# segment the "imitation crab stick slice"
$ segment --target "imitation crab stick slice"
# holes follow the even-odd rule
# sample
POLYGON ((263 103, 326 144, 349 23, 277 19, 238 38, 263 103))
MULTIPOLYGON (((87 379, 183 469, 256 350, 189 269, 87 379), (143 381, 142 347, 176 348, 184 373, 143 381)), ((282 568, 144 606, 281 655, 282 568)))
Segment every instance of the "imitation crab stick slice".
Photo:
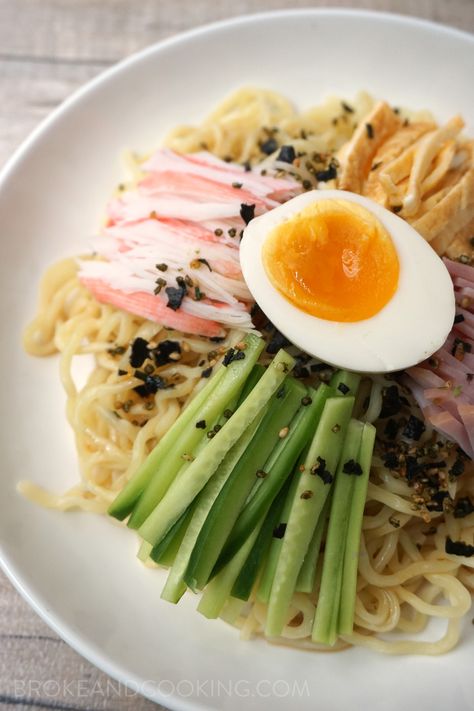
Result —
POLYGON ((221 326, 216 322, 188 314, 182 310, 175 311, 167 307, 163 300, 152 294, 141 292, 126 293, 117 289, 113 289, 101 280, 82 278, 82 282, 92 293, 99 302, 112 305, 147 319, 157 322, 186 333, 195 334, 211 337, 222 336, 221 326))

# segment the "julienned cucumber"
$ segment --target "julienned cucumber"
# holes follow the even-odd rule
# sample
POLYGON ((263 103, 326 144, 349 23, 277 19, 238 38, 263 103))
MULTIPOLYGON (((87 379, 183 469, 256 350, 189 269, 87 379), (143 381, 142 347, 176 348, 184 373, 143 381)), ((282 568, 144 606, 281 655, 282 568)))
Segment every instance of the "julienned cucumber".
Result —
POLYGON ((202 589, 206 583, 222 548, 259 473, 262 469, 269 455, 279 440, 278 434, 284 426, 290 422, 307 391, 305 387, 292 378, 287 378, 269 402, 268 409, 254 436, 219 493, 199 533, 186 570, 185 580, 192 589, 202 589))
MULTIPOLYGON (((188 565, 189 559, 196 543, 197 538, 210 509, 218 496, 225 482, 244 452, 252 438, 259 424, 259 416, 255 422, 251 424, 226 455, 214 474, 199 495, 195 504, 192 517, 189 523, 163 590, 161 597, 176 604, 186 589, 186 584, 184 580, 184 574, 188 565)), ((166 540, 167 534, 162 540, 166 540)))
POLYGON ((352 635, 356 595, 357 579, 362 522, 376 432, 375 427, 366 423, 363 430, 359 458, 362 474, 356 478, 353 487, 344 558, 341 597, 341 603, 338 622, 338 632, 342 635, 352 635))
POLYGON ((364 424, 356 420, 351 420, 348 427, 346 438, 336 474, 332 495, 332 501, 325 547, 322 575, 312 634, 313 641, 321 643, 333 645, 337 638, 337 627, 342 583, 343 563, 354 481, 356 476, 353 472, 358 471, 357 466, 364 424))
POLYGON ((338 462, 354 403, 354 396, 330 398, 326 401, 322 415, 304 464, 304 470, 301 474, 286 529, 276 569, 269 601, 265 630, 266 636, 276 636, 280 635, 286 623, 290 602, 295 589, 297 578, 331 485, 338 462))
POLYGON ((210 619, 215 619, 220 615, 227 600, 231 594, 232 588, 239 573, 254 545, 257 539, 262 522, 252 533, 233 559, 222 569, 218 575, 214 577, 206 587, 197 608, 200 613, 210 619))
POLYGON ((128 524, 131 528, 139 528, 160 502, 179 473, 179 479, 183 475, 186 469, 190 467, 189 461, 183 463, 183 455, 189 458, 195 455, 195 449, 206 437, 206 428, 199 428, 195 426, 198 421, 203 421, 208 426, 218 418, 229 405, 232 400, 238 396, 246 380, 250 374, 263 348, 263 341, 249 333, 244 342, 245 350, 240 351, 243 357, 232 361, 227 367, 216 388, 211 391, 208 398, 203 402, 199 411, 195 413, 191 422, 186 418, 183 423, 179 417, 174 426, 180 428, 180 433, 174 442, 173 447, 158 460, 153 457, 156 468, 146 488, 140 497, 130 517, 128 524))
POLYGON ((217 572, 232 558, 260 520, 292 471, 297 460, 303 449, 311 438, 323 410, 327 397, 331 390, 327 385, 321 385, 316 392, 312 388, 309 393, 309 403, 301 408, 289 424, 288 433, 278 443, 265 466, 265 477, 261 479, 255 493, 251 492, 250 497, 239 517, 217 562, 213 574, 217 572))
POLYGON ((256 540, 232 588, 231 595, 236 598, 247 601, 264 562, 270 546, 275 528, 277 525, 290 487, 291 479, 285 485, 271 505, 268 510, 256 540))
POLYGON ((268 554, 262 574, 258 585, 257 598, 261 603, 268 603, 274 576, 278 561, 279 556, 283 543, 283 539, 298 484, 298 477, 296 472, 292 479, 290 487, 282 512, 276 525, 268 554))
POLYGON ((138 531, 143 539, 155 546, 173 524, 199 493, 213 474, 228 451, 262 410, 272 395, 279 387, 294 364, 295 360, 284 351, 280 351, 268 367, 265 373, 243 403, 187 469, 170 487, 163 498, 138 531))
POLYGON ((113 501, 108 510, 110 515, 120 520, 125 519, 131 512, 137 501, 156 471, 160 462, 173 448, 183 431, 191 426, 201 409, 225 374, 225 368, 221 367, 193 399, 181 414, 179 418, 164 435, 141 466, 113 501))
POLYGON ((331 492, 326 500, 324 507, 319 518, 307 551, 301 568, 298 575, 295 591, 298 592, 310 593, 314 590, 316 571, 320 554, 321 544, 327 522, 327 518, 331 497, 331 492))

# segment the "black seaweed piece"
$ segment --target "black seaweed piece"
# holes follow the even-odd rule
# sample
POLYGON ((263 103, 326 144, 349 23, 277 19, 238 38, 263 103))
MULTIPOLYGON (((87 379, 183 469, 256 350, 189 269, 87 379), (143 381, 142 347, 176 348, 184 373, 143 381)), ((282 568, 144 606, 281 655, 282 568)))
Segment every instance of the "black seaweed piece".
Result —
POLYGON ((374 131, 373 127, 371 123, 366 123, 365 125, 368 138, 371 139, 374 137, 374 131))
POLYGON ((445 552, 448 554, 461 556, 470 557, 474 556, 474 546, 466 543, 462 541, 454 541, 449 537, 447 537, 445 545, 445 552))
POLYGON ((223 360, 223 364, 226 368, 232 361, 235 353, 235 349, 231 348, 229 348, 229 349, 226 353, 223 360))
POLYGON ((136 337, 131 346, 131 351, 129 360, 130 364, 133 368, 137 368, 141 367, 144 362, 149 356, 149 351, 148 342, 144 339, 140 337, 136 337))
POLYGON ((117 373, 120 377, 121 376, 127 375, 127 371, 122 369, 118 369, 117 373))
POLYGON ((462 322, 466 319, 465 318, 463 314, 457 314, 454 319, 454 324, 457 324, 462 322))
POLYGON ((383 389, 382 398, 382 409, 379 417, 382 419, 390 417, 399 413, 402 408, 402 401, 400 397, 399 391, 396 385, 393 385, 383 389))
POLYGON ((449 475, 455 477, 457 477, 463 474, 465 469, 465 461, 461 458, 457 458, 453 464, 449 471, 449 475))
POLYGON ((247 226, 251 220, 254 219, 255 214, 255 210, 256 204, 248 204, 242 203, 240 206, 240 215, 247 226))
POLYGON ((346 395, 350 392, 350 388, 345 384, 341 382, 338 386, 337 389, 344 395, 346 395))
POLYGON ((333 476, 326 468, 326 460, 318 456, 317 460, 317 464, 314 465, 311 470, 311 473, 320 477, 324 484, 331 484, 333 480, 333 476))
POLYGON ((474 512, 474 505, 472 501, 471 501, 469 497, 463 497, 458 500, 455 505, 454 509, 453 514, 455 518, 463 518, 469 515, 474 512))
POLYGON ((137 370, 133 373, 135 377, 143 381, 143 385, 135 387, 134 390, 138 394, 143 397, 154 394, 160 390, 169 388, 174 386, 168 384, 164 379, 157 375, 151 375, 147 374, 142 371, 137 370))
POLYGON ((292 164, 296 157, 296 153, 294 147, 291 145, 283 145, 281 148, 277 158, 278 161, 284 162, 292 164))
POLYGON ((277 141, 273 138, 269 138, 264 142, 260 144, 260 149, 264 154, 269 155, 270 155, 276 151, 278 147, 278 145, 277 141))
POLYGON ((351 459, 344 463, 343 468, 343 472, 350 475, 360 476, 364 472, 360 464, 354 460, 351 459))
POLYGON ((204 378, 209 378, 212 373, 213 368, 211 366, 201 372, 201 377, 204 378))
POLYGON ((285 394, 286 390, 284 384, 277 392, 276 397, 277 399, 281 399, 285 394))
POLYGON ((412 456, 407 456, 405 461, 406 469, 406 479, 410 482, 414 480, 423 470, 422 466, 418 463, 416 458, 412 456))
POLYGON ((328 168, 324 170, 316 172, 316 179, 320 182, 326 182, 335 179, 337 176, 337 169, 335 164, 330 164, 328 168))
POLYGON ((275 331, 268 345, 267 344, 266 352, 271 355, 275 354, 282 348, 289 345, 288 339, 282 334, 276 330, 275 331))
POLYGON ((273 533, 273 537, 279 539, 283 538, 285 534, 287 526, 287 524, 285 523, 280 523, 274 528, 273 533))
POLYGON ((164 340, 159 343, 156 347, 150 350, 150 354, 152 355, 155 362, 157 366, 162 366, 168 364, 172 359, 170 357, 171 354, 176 353, 181 354, 181 347, 178 341, 168 340, 164 340))
POLYGON ((431 501, 427 505, 428 511, 435 512, 439 512, 443 511, 443 503, 446 498, 449 497, 449 493, 446 491, 438 491, 431 496, 431 501))
POLYGON ((407 423, 402 433, 406 437, 413 440, 419 440, 421 436, 425 431, 426 427, 422 420, 412 415, 410 415, 407 423))
POLYGON ((168 297, 167 307, 175 311, 180 307, 183 300, 186 294, 186 289, 185 284, 177 287, 167 287, 165 290, 168 297))

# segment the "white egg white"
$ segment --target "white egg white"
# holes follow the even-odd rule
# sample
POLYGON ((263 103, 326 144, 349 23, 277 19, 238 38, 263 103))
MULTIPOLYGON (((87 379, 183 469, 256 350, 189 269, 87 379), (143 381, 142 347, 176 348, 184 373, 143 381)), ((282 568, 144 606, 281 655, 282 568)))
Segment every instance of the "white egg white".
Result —
MULTIPOLYGON (((252 220, 244 231, 240 247, 240 257, 243 275, 254 298, 269 319, 290 341, 309 354, 338 367, 360 372, 380 373, 401 370, 423 361, 443 345, 452 327, 455 314, 454 290, 450 276, 442 261, 420 234, 401 218, 369 199, 350 192, 334 190, 316 190, 301 194, 267 213, 252 220), (384 308, 371 318, 351 323, 329 321, 315 317, 300 310, 275 289, 265 271, 262 258, 262 247, 271 230, 278 225, 292 218, 310 204, 320 200, 344 200, 358 204, 370 211, 388 231, 398 255, 400 271, 397 291, 384 308)), ((315 265, 315 269, 325 269, 322 265, 315 265)))

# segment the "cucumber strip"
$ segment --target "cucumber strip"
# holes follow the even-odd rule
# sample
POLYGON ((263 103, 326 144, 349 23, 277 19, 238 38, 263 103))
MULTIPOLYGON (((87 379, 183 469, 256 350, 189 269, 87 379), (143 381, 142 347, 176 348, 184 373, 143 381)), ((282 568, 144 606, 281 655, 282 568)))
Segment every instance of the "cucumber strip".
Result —
MULTIPOLYGON (((236 463, 241 457, 255 433, 260 423, 262 414, 249 427, 226 455, 213 476, 206 485, 196 501, 191 520, 188 525, 174 562, 161 595, 162 598, 170 602, 177 603, 186 589, 186 583, 184 579, 184 575, 188 565, 190 556, 195 546, 197 538, 207 516, 226 480, 233 470, 236 463)), ((162 540, 168 538, 166 534, 162 540)))
POLYGON ((359 460, 362 470, 362 475, 357 477, 354 486, 349 519, 344 560, 341 596, 341 604, 338 623, 338 632, 342 635, 351 635, 353 630, 358 568, 362 523, 365 504, 376 431, 372 425, 366 423, 363 429, 359 460))
POLYGON ((301 568, 299 572, 295 590, 297 592, 312 593, 315 581, 316 570, 319 558, 322 538, 326 527, 331 498, 330 494, 326 500, 324 507, 318 521, 306 554, 301 568))
POLYGON ((195 420, 202 408, 224 376, 226 371, 224 367, 220 367, 213 376, 187 406, 176 421, 163 436, 144 462, 109 506, 108 514, 120 520, 124 520, 131 512, 142 493, 148 485, 163 457, 171 451, 184 430, 195 420))
POLYGON ((308 405, 301 407, 289 425, 288 434, 278 442, 265 466, 266 476, 262 480, 255 492, 251 491, 251 497, 243 508, 215 566, 213 571, 214 575, 232 558, 259 521, 291 473, 299 456, 312 437, 328 396, 332 391, 327 385, 321 385, 317 391, 311 390, 311 401, 308 405))
MULTIPOLYGON (((274 392, 280 387, 287 373, 294 365, 294 359, 282 350, 276 356, 250 394, 225 425, 214 437, 187 469, 170 487, 163 498, 139 529, 140 536, 155 546, 203 488, 229 450, 263 409, 274 392)), ((246 360, 236 362, 236 365, 245 364, 246 360)))
MULTIPOLYGON (((151 549, 149 554, 152 560, 156 563, 169 568, 173 563, 177 552, 178 551, 190 521, 193 514, 193 506, 190 506, 170 529, 167 534, 158 545, 151 549)), ((151 545, 145 542, 144 545, 151 545)))
POLYGON ((260 364, 256 363, 253 368, 244 384, 243 388, 236 403, 233 407, 231 405, 229 408, 232 412, 243 403, 252 390, 263 375, 265 371, 265 366, 260 364))
POLYGON ((300 476, 275 573, 269 601, 265 631, 266 636, 279 636, 285 624, 289 607, 299 573, 332 482, 332 473, 336 470, 354 402, 354 396, 330 398, 326 401, 323 412, 304 464, 304 470, 300 476))
POLYGON ((152 545, 145 541, 141 541, 140 547, 138 553, 137 552, 137 557, 140 561, 144 562, 148 559, 150 555, 152 550, 152 545))
POLYGON ((333 645, 337 638, 337 627, 342 581, 344 554, 351 503, 356 475, 343 472, 347 462, 358 462, 360 447, 364 425, 356 420, 351 420, 348 427, 346 438, 334 483, 326 543, 325 548, 321 583, 313 626, 312 637, 313 641, 324 644, 333 645))
POLYGON ((206 587, 197 608, 199 612, 209 619, 215 619, 220 615, 226 602, 230 596, 232 588, 236 579, 258 536, 260 526, 258 526, 252 533, 247 540, 234 557, 210 582, 206 587))
POLYGON ((235 625, 235 623, 242 611, 245 606, 245 601, 230 597, 225 604, 219 616, 219 618, 231 625, 235 625))
POLYGON ((361 377, 359 374, 344 370, 340 370, 335 372, 331 379, 330 384, 334 389, 336 396, 355 396, 357 392, 360 383, 361 377))
POLYGON ((269 402, 268 410, 252 440, 218 495, 200 532, 190 558, 185 577, 186 582, 194 589, 202 589, 207 582, 218 557, 248 495, 254 484, 257 472, 262 469, 268 457, 279 439, 278 435, 283 426, 291 420, 307 392, 306 388, 292 378, 287 378, 269 402))
POLYGON ((256 580, 269 549, 273 537, 273 533, 279 521, 286 498, 288 494, 290 481, 289 480, 279 493, 277 497, 269 507, 262 525, 254 545, 241 570, 233 586, 231 593, 233 597, 246 601, 249 597, 256 580))
MULTIPOLYGON (((183 455, 193 456, 199 443, 206 440, 206 428, 196 428, 196 422, 202 420, 209 425, 218 418, 229 405, 232 400, 239 395, 243 386, 263 348, 263 341, 250 333, 245 340, 247 346, 245 350, 241 352, 244 358, 232 361, 227 367, 217 386, 209 395, 191 421, 187 417, 183 423, 179 417, 177 421, 180 427, 180 435, 175 441, 171 450, 166 452, 164 456, 158 460, 154 457, 155 471, 152 477, 133 510, 128 523, 129 527, 137 529, 141 526, 161 501, 176 478, 180 479, 191 466, 187 461, 183 468, 183 455)), ((159 539, 149 541, 155 544, 159 539)))
POLYGON ((268 603, 274 576, 283 541, 285 531, 291 510, 296 490, 298 486, 298 472, 296 472, 291 479, 290 488, 278 524, 275 528, 270 548, 262 575, 258 585, 257 598, 261 603, 268 603))

